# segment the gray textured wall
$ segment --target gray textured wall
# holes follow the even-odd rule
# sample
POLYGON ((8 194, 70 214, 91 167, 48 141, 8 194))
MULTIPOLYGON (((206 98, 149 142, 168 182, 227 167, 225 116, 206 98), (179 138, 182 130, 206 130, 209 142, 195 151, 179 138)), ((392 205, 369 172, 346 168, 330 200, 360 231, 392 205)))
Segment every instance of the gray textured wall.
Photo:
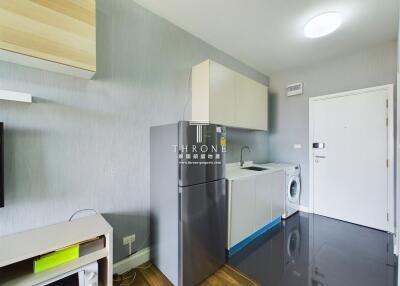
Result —
POLYGON ((250 153, 246 151, 244 153, 244 157, 245 161, 253 161, 256 163, 263 163, 268 162, 268 133, 262 131, 258 131, 242 129, 231 128, 227 128, 227 163, 240 162, 240 157, 241 147, 246 145, 250 147, 251 151, 250 153))
MULTIPOLYGON (((268 83, 268 78, 182 30, 145 10, 130 0, 97 0, 97 47, 98 71, 94 79, 89 81, 7 63, 0 62, 0 88, 31 93, 34 97, 34 104, 24 104, 0 101, 0 120, 5 122, 5 145, 6 207, 0 210, 0 236, 65 220, 76 210, 83 208, 94 208, 103 213, 114 227, 115 235, 115 261, 121 260, 128 254, 127 248, 122 246, 122 236, 136 232, 136 250, 148 244, 149 226, 149 126, 175 122, 182 119, 184 107, 188 97, 188 77, 191 66, 210 58, 263 83, 268 83)), ((229 129, 228 159, 237 160, 237 144, 259 145, 260 158, 266 159, 267 133, 247 132, 229 129)))
POLYGON ((392 41, 359 52, 354 54, 321 62, 317 64, 303 68, 298 68, 270 75, 270 130, 268 156, 269 161, 301 163, 302 169, 303 193, 301 199, 301 205, 309 206, 309 197, 308 193, 309 183, 308 161, 309 111, 309 97, 317 96, 393 83, 396 83, 397 48, 396 42, 392 41), (288 84, 297 82, 304 82, 304 96, 287 97, 285 91, 288 84), (295 143, 302 143, 302 149, 292 149, 295 143))

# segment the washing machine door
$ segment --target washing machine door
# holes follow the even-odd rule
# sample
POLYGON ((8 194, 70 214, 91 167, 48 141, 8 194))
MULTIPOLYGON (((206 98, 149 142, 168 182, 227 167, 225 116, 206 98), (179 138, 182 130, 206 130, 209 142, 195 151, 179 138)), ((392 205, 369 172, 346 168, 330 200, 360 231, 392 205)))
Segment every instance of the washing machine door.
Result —
POLYGON ((298 176, 294 176, 290 178, 288 184, 287 194, 289 202, 294 203, 298 203, 299 201, 301 187, 300 189, 300 180, 298 176))

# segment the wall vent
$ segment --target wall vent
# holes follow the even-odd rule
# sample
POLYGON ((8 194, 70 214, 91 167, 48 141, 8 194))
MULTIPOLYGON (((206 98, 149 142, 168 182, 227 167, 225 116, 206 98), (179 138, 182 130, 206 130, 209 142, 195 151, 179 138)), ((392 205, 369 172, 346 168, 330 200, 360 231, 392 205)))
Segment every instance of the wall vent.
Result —
POLYGON ((287 86, 287 96, 302 95, 303 93, 303 83, 295 83, 287 86))

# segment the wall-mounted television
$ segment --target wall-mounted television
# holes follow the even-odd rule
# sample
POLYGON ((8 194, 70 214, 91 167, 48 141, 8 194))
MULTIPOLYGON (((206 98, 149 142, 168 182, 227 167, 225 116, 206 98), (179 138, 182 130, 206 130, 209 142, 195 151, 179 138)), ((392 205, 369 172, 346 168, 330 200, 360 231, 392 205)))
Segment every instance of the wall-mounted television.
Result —
POLYGON ((3 133, 4 135, 3 127, 4 129, 4 125, 1 121, 0 123, 0 208, 4 207, 4 138, 3 133))

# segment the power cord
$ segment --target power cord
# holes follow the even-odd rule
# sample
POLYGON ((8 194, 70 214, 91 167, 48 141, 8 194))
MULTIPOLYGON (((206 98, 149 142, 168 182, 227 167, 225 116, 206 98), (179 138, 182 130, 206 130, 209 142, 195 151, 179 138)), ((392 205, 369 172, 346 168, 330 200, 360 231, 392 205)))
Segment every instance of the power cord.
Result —
POLYGON ((113 279, 114 282, 120 282, 119 286, 128 286, 132 284, 135 280, 138 272, 134 271, 133 274, 130 275, 126 277, 124 277, 127 273, 120 275, 119 274, 120 278, 118 279, 113 279), (127 281, 125 280, 131 280, 128 282, 124 282, 122 281, 127 281))
POLYGON ((96 214, 98 214, 97 210, 90 208, 85 208, 87 209, 82 209, 78 210, 72 214, 70 218, 69 217, 69 222, 71 222, 75 216, 79 213, 86 211, 92 211, 96 214))
POLYGON ((133 270, 133 274, 130 274, 129 272, 119 275, 115 275, 114 279, 113 277, 113 282, 120 282, 119 286, 127 286, 132 285, 135 280, 137 276, 137 269, 144 270, 146 270, 152 267, 152 264, 150 263, 146 266, 142 267, 137 267, 131 270, 132 272, 133 270), (127 280, 129 280, 129 282, 123 282, 127 280))

